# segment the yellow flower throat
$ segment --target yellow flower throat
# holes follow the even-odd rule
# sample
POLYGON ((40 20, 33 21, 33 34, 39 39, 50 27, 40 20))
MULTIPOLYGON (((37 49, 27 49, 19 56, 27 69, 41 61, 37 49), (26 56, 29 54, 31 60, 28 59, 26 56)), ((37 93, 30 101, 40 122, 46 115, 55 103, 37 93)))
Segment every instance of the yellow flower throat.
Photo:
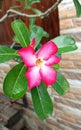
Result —
POLYGON ((43 60, 41 59, 37 59, 36 62, 36 66, 41 67, 43 63, 43 60))

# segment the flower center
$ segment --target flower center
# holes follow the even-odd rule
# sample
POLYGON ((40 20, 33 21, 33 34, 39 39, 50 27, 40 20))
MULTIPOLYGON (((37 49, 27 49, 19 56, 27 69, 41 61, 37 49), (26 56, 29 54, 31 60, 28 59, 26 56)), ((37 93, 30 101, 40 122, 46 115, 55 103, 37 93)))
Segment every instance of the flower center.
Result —
POLYGON ((43 64, 43 60, 41 59, 37 59, 36 62, 36 66, 41 67, 43 64))

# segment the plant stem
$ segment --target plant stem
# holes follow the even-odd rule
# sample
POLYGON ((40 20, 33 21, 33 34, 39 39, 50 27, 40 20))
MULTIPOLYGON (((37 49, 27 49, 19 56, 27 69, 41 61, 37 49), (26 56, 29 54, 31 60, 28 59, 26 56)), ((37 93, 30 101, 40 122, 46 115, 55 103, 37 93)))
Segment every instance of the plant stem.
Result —
POLYGON ((41 17, 45 17, 49 15, 50 13, 54 11, 63 0, 57 0, 51 7, 44 12, 39 15, 39 14, 32 15, 31 13, 31 15, 20 12, 13 9, 11 9, 7 10, 6 14, 1 18, 0 17, 0 22, 2 22, 9 17, 10 17, 10 15, 12 16, 11 17, 15 15, 17 15, 24 17, 32 18, 41 17), (10 14, 13 13, 14 15, 12 15, 10 14))

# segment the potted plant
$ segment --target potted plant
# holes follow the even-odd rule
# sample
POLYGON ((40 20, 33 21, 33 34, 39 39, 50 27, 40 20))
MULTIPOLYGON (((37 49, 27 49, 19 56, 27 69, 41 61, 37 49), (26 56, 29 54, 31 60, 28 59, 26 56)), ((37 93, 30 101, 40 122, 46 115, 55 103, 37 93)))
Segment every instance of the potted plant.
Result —
MULTIPOLYGON (((5 78, 3 85, 3 89, 6 96, 10 97, 12 99, 16 99, 22 98, 25 94, 28 89, 30 91, 34 107, 36 113, 41 120, 45 119, 51 115, 53 111, 53 106, 51 98, 47 90, 49 86, 50 87, 56 91, 59 95, 64 95, 69 89, 69 84, 67 80, 65 78, 59 71, 60 66, 59 65, 60 60, 60 55, 63 53, 71 51, 78 49, 77 48, 75 40, 71 37, 66 35, 60 36, 57 37, 52 39, 46 43, 42 45, 40 43, 43 36, 48 37, 48 33, 44 31, 44 29, 39 26, 38 27, 35 23, 36 18, 39 17, 44 18, 44 16, 48 15, 57 8, 60 3, 63 0, 57 0, 55 4, 46 11, 45 12, 41 12, 40 10, 32 8, 32 4, 40 2, 40 0, 26 0, 28 1, 21 0, 17 0, 23 3, 25 2, 24 6, 28 9, 33 11, 36 14, 27 14, 20 12, 15 9, 9 9, 5 15, 0 19, 0 21, 3 21, 10 16, 11 16, 11 12, 12 13, 17 16, 24 16, 30 19, 28 28, 21 19, 17 19, 12 22, 11 25, 15 35, 13 39, 15 43, 19 43, 21 45, 21 49, 17 50, 12 49, 14 48, 9 48, 5 46, 0 46, 0 62, 4 62, 15 58, 16 59, 18 60, 18 64, 10 70, 5 78)), ((76 4, 74 0, 75 6, 76 4)))

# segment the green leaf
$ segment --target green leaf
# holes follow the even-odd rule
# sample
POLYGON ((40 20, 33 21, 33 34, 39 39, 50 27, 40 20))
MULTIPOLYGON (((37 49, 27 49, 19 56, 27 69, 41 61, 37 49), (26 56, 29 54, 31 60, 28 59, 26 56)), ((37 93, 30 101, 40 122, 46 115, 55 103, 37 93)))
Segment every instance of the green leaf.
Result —
MULTIPOLYGON (((32 11, 36 14, 41 15, 43 13, 41 11, 35 8, 31 8, 32 11)), ((45 18, 43 16, 40 18, 45 18)))
POLYGON ((63 75, 59 72, 57 74, 57 80, 53 86, 52 86, 59 95, 63 95, 67 93, 69 89, 69 83, 68 82, 63 75))
POLYGON ((16 20, 12 22, 12 28, 16 36, 17 36, 18 40, 22 47, 25 47, 30 44, 29 35, 28 29, 24 23, 22 23, 24 22, 20 20, 16 20))
POLYGON ((41 85, 32 89, 31 92, 33 103, 35 111, 39 118, 43 120, 44 119, 48 117, 52 114, 53 110, 53 105, 50 97, 48 93, 45 85, 43 84, 45 83, 41 83, 41 85))
POLYGON ((52 67, 56 70, 60 69, 60 65, 58 64, 56 64, 52 67))
POLYGON ((34 27, 33 25, 30 31, 30 39, 33 40, 31 39, 36 38, 36 48, 40 43, 41 39, 44 37, 49 37, 49 34, 43 30, 43 28, 39 26, 34 25, 34 27))
POLYGON ((14 58, 16 58, 20 56, 18 55, 16 50, 10 48, 5 46, 0 46, 0 63, 10 60, 14 58))
POLYGON ((30 26, 29 24, 31 30, 31 27, 35 24, 36 18, 30 18, 29 20, 30 22, 30 26))
POLYGON ((14 9, 17 8, 17 9, 22 7, 20 6, 11 6, 10 9, 14 9))
POLYGON ((13 37, 13 40, 14 42, 19 44, 20 43, 16 35, 13 37))
POLYGON ((39 1, 41 0, 25 0, 25 6, 26 8, 31 5, 37 3, 41 2, 39 1))
POLYGON ((78 49, 77 48, 75 41, 72 37, 66 35, 60 36, 59 36, 51 40, 54 42, 55 42, 55 43, 58 47, 58 52, 59 54, 71 51, 78 49))
POLYGON ((31 4, 39 3, 41 0, 28 0, 31 1, 31 4))
POLYGON ((76 10, 77 16, 80 17, 81 17, 81 5, 79 1, 77 0, 73 0, 76 10))
POLYGON ((26 92, 27 88, 27 80, 24 75, 26 71, 26 69, 23 64, 24 63, 21 63, 17 65, 13 68, 12 68, 11 72, 10 70, 6 77, 4 81, 3 88, 5 95, 13 99, 18 99, 22 97, 23 97, 26 92))

